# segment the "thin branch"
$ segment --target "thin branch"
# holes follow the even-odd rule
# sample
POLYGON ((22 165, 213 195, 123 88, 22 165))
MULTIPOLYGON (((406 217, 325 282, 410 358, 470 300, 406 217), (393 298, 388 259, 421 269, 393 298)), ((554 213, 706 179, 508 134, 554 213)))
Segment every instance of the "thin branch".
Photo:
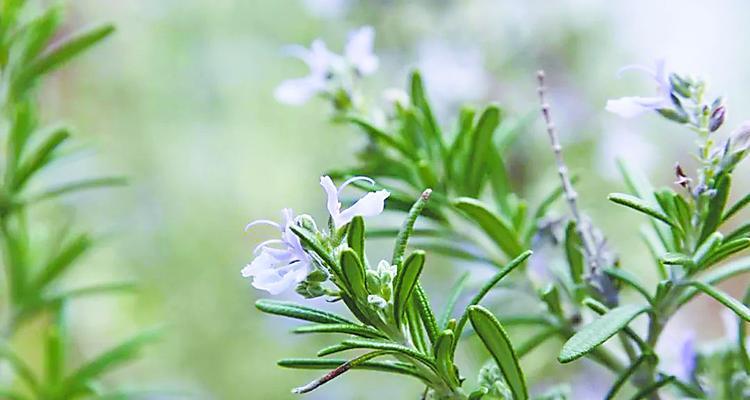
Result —
POLYGON ((588 223, 583 216, 578 206, 577 201, 578 195, 572 184, 568 169, 564 161, 562 153, 562 148, 553 122, 551 116, 550 107, 545 98, 545 89, 544 82, 545 74, 541 69, 537 74, 538 82, 538 93, 542 115, 546 124, 546 128, 555 157, 558 172, 562 185, 563 192, 576 224, 576 229, 581 238, 583 244, 583 248, 592 273, 598 270, 599 249, 593 236, 588 223))

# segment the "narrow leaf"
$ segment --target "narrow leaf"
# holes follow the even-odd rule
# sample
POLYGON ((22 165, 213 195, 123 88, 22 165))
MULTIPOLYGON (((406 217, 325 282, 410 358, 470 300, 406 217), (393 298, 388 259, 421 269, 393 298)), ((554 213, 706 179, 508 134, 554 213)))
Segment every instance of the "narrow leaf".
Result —
POLYGON ((373 328, 365 325, 339 324, 316 324, 312 325, 299 327, 294 329, 293 332, 298 334, 317 333, 337 333, 346 334, 368 338, 387 339, 387 338, 384 334, 373 328))
POLYGON ((628 207, 652 217, 665 223, 675 228, 679 229, 679 226, 667 216, 662 213, 661 211, 657 210, 649 205, 644 201, 636 197, 630 195, 619 193, 613 193, 608 196, 609 201, 628 207))
POLYGON ((584 327, 567 341, 563 347, 557 359, 562 363, 567 363, 575 360, 589 353, 625 327, 637 316, 649 310, 649 307, 641 305, 624 305, 611 310, 584 327))
POLYGON ((424 265, 425 259, 425 253, 422 251, 414 251, 399 267, 393 283, 394 297, 394 318, 397 326, 400 326, 403 314, 409 299, 417 284, 418 279, 424 265))
POLYGON ((391 261, 392 265, 400 265, 407 247, 409 238, 410 238, 413 231, 416 220, 425 207, 432 193, 432 189, 426 189, 412 206, 398 233, 394 247, 391 261))
POLYGON ((472 198, 464 197, 454 200, 453 205, 460 210, 471 220, 475 223, 502 249, 504 253, 510 257, 516 257, 523 251, 523 247, 516 233, 513 229, 510 223, 505 220, 500 216, 490 210, 480 201, 472 198))
POLYGON ((570 274, 573 281, 577 286, 583 283, 584 265, 584 258, 582 250, 583 246, 581 239, 576 229, 576 225, 575 221, 569 221, 566 227, 565 234, 565 252, 570 270, 570 274))
MULTIPOLYGON (((352 369, 356 369, 387 372, 415 377, 424 381, 428 381, 413 365, 397 361, 368 361, 352 366, 352 369)), ((342 359, 325 359, 313 358, 309 359, 303 358, 297 358, 295 359, 281 359, 277 364, 282 367, 286 368, 319 370, 320 369, 329 369, 336 368, 349 361, 342 359)))
POLYGON ((477 305, 468 308, 469 317, 474 330, 480 338, 496 362, 501 371, 516 400, 525 400, 529 398, 526 386, 525 378, 518 362, 518 359, 507 334, 498 320, 486 309, 477 305))
POLYGON ((704 219, 699 242, 700 243, 707 239, 711 234, 715 232, 722 220, 722 215, 728 199, 731 183, 731 176, 727 174, 722 174, 718 179, 716 186, 716 192, 709 202, 708 212, 704 219))
POLYGON ((368 294, 365 284, 365 269, 361 262, 358 254, 353 249, 349 248, 341 251, 340 262, 342 276, 353 298, 363 299, 367 298, 368 294))
POLYGON ((732 297, 726 293, 715 287, 700 281, 691 281, 686 284, 694 287, 700 291, 708 295, 718 301, 731 310, 741 318, 750 323, 750 309, 747 307, 740 301, 732 297))
POLYGON ((357 325, 352 322, 338 315, 325 311, 312 308, 289 302, 264 299, 256 301, 255 306, 261 311, 271 314, 278 315, 303 320, 325 324, 344 324, 357 325))

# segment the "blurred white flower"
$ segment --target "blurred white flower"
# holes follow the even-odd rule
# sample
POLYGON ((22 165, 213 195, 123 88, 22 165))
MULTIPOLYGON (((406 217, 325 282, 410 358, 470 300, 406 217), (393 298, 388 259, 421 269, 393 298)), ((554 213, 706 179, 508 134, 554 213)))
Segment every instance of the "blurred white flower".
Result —
POLYGON ((477 98, 485 95, 489 84, 489 79, 484 67, 484 62, 480 49, 454 46, 438 41, 429 41, 421 43, 418 50, 419 61, 418 66, 423 76, 432 101, 440 108, 444 109, 455 103, 477 98))
POLYGON ((288 46, 283 50, 287 55, 298 58, 306 63, 310 69, 310 74, 305 77, 286 80, 277 87, 274 93, 275 98, 282 103, 293 105, 298 105, 302 104, 318 93, 323 92, 326 88, 328 77, 332 66, 337 62, 339 57, 328 50, 324 42, 319 39, 317 39, 312 42, 310 49, 298 45, 288 46))
POLYGON ((375 30, 370 26, 364 26, 350 33, 345 48, 344 56, 349 65, 355 68, 356 72, 362 75, 369 75, 373 73, 378 69, 379 61, 373 50, 374 46, 375 30))
POLYGON ((349 179, 337 188, 329 176, 324 176, 319 180, 327 195, 327 207, 336 228, 340 228, 350 222, 354 217, 359 216, 367 217, 376 216, 383 212, 385 199, 391 194, 388 191, 382 190, 374 192, 370 192, 361 198, 350 207, 342 211, 339 197, 344 188, 353 182, 363 180, 374 184, 374 181, 366 177, 354 177, 349 179))
POLYGON ((246 226, 246 230, 254 226, 263 224, 275 227, 281 231, 281 239, 274 239, 266 241, 258 245, 254 252, 256 256, 254 260, 241 270, 242 277, 253 277, 252 285, 258 289, 268 291, 271 295, 276 295, 287 290, 303 281, 311 270, 311 258, 304 250, 298 237, 291 231, 290 227, 295 222, 292 210, 287 208, 282 211, 283 219, 283 225, 267 220, 256 220, 246 226), (276 244, 280 247, 270 247, 276 244))
POLYGON ((606 110, 625 118, 631 118, 639 115, 645 112, 671 107, 671 86, 665 68, 664 60, 657 60, 654 70, 640 65, 632 65, 621 68, 618 72, 618 79, 626 71, 634 70, 644 72, 650 76, 657 84, 657 95, 649 97, 632 96, 624 97, 607 101, 606 110))
POLYGON ((371 74, 377 70, 378 64, 378 59, 373 52, 375 32, 372 27, 366 26, 350 32, 343 56, 331 52, 321 39, 314 40, 309 49, 299 45, 286 46, 283 50, 285 54, 299 59, 306 63, 310 70, 309 75, 301 78, 290 79, 283 82, 275 89, 274 96, 281 103, 292 105, 301 105, 317 94, 324 93, 329 90, 330 83, 336 78, 343 80, 352 80, 348 75, 362 76, 371 74))

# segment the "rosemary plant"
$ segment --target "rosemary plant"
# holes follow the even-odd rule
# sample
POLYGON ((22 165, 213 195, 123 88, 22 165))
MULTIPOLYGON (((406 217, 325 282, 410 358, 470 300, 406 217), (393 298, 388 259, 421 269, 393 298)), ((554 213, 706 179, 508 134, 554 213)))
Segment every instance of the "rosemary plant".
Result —
POLYGON ((79 297, 125 290, 132 287, 132 283, 110 283, 70 289, 62 286, 59 280, 97 243, 91 234, 81 232, 69 222, 59 226, 34 214, 37 205, 80 190, 122 184, 123 179, 115 177, 87 178, 50 186, 39 176, 54 168, 54 162, 65 155, 66 144, 71 140, 71 128, 57 124, 44 124, 38 117, 37 89, 45 77, 111 34, 114 28, 109 25, 96 26, 61 38, 61 7, 53 6, 39 11, 22 0, 1 0, 0 5, 0 133, 3 141, 1 166, 3 177, 0 187, 0 241, 2 247, 5 296, 2 306, 3 323, 0 340, 0 360, 11 368, 12 374, 2 380, 0 398, 17 400, 34 399, 56 400, 83 398, 124 398, 127 394, 111 390, 101 381, 105 373, 132 360, 142 346, 154 338, 155 331, 145 332, 116 346, 92 359, 81 363, 71 356, 67 311, 71 302, 79 297), (13 345, 15 333, 28 321, 42 321, 45 327, 37 345, 44 349, 42 363, 31 360, 13 345), (40 372, 35 366, 40 364, 44 366, 40 372))
MULTIPOLYGON (((259 244, 255 258, 242 272, 257 287, 275 295, 293 286, 305 298, 323 297, 344 303, 354 319, 295 303, 261 300, 255 304, 261 311, 316 323, 295 329, 296 333, 339 333, 353 337, 318 352, 320 358, 281 360, 283 367, 332 370, 321 378, 294 390, 306 394, 351 369, 368 369, 413 376, 425 384, 424 399, 532 399, 520 363, 521 358, 552 337, 564 342, 557 361, 565 364, 586 356, 617 376, 605 398, 626 397, 659 399, 667 391, 686 397, 705 399, 747 399, 750 380, 744 321, 750 320, 750 308, 717 288, 717 283, 750 270, 750 258, 723 261, 750 246, 750 226, 746 225, 722 235, 721 226, 750 202, 750 194, 727 208, 732 174, 750 148, 750 125, 742 125, 720 144, 715 138, 727 112, 721 98, 708 102, 703 81, 658 70, 651 73, 661 88, 657 97, 630 97, 608 102, 608 110, 628 117, 650 110, 695 132, 698 138, 697 173, 693 179, 676 166, 676 188, 654 189, 626 163, 619 164, 631 194, 611 194, 610 200, 646 215, 651 221, 644 234, 661 281, 650 288, 624 265, 580 207, 545 96, 544 74, 539 72, 539 98, 561 183, 529 213, 529 203, 514 192, 504 163, 509 145, 525 124, 505 118, 498 105, 490 105, 479 111, 463 107, 454 129, 446 129, 437 122, 419 72, 411 73, 407 91, 389 90, 387 109, 370 108, 357 82, 377 68, 377 58, 372 52, 374 30, 365 27, 351 34, 343 55, 331 53, 320 40, 293 52, 310 66, 310 76, 284 82, 275 95, 283 102, 298 104, 317 94, 331 102, 335 122, 351 124, 369 137, 357 166, 336 170, 321 179, 330 216, 326 229, 320 229, 312 218, 285 210, 283 223, 255 221, 277 227, 282 237, 259 244), (686 375, 668 373, 655 350, 667 322, 681 307, 701 292, 716 299, 738 318, 737 338, 705 354, 691 348, 685 355, 686 375), (465 274, 446 298, 447 306, 438 319, 419 281, 426 258, 425 251, 486 263, 499 269, 494 278, 478 289, 466 308, 456 316, 453 309, 466 285, 465 274), (457 346, 469 322, 495 362, 477 372, 479 388, 464 389, 464 371, 454 364, 457 346), (509 274, 514 269, 522 270, 531 250, 552 235, 568 268, 548 271, 553 278, 537 289, 526 274, 509 274), (535 296, 544 312, 525 310, 496 316, 478 303, 501 281, 535 296), (367 239, 394 237, 393 257, 372 266, 365 252, 367 239), (365 229, 364 217, 378 216, 384 209, 406 213, 400 229, 365 229), (531 325, 535 331, 525 342, 512 344, 505 329, 516 324, 531 325), (343 189, 350 185, 368 192, 342 212, 343 189), (571 218, 548 218, 549 208, 560 198, 566 199, 571 218), (644 301, 623 303, 621 291, 633 289, 644 301), (360 350, 360 355, 340 360, 324 357, 350 350, 360 350), (645 333, 631 323, 641 315, 648 319, 645 333), (617 335, 621 349, 602 345, 617 335), (467 224, 477 227, 475 234, 465 234, 467 224), (710 367, 722 362, 722 374, 710 367), (414 228, 419 215, 424 227, 414 228), (338 188, 330 177, 344 181, 338 188), (420 249, 407 254, 407 245, 420 249)), ((564 385, 532 398, 568 399, 564 385)))

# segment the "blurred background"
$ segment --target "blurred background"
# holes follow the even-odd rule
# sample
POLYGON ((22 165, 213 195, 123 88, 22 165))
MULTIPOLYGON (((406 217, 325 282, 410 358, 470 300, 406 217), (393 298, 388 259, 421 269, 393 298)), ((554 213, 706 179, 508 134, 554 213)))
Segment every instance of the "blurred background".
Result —
MULTIPOLYGON (((185 399, 291 399, 290 389, 317 376, 320 372, 283 370, 274 364, 281 357, 310 356, 326 339, 289 335, 293 323, 259 314, 252 303, 265 293, 255 290, 238 272, 252 257, 252 248, 270 233, 262 228, 244 234, 244 224, 259 217, 277 219, 283 206, 322 217, 325 203, 317 178, 328 169, 350 164, 363 138, 349 129, 330 124, 328 105, 317 100, 298 108, 276 103, 272 91, 282 80, 307 73, 302 62, 282 56, 281 46, 323 38, 334 52, 342 49, 348 30, 371 24, 377 30, 376 49, 382 66, 367 82, 368 94, 377 101, 385 88, 404 86, 409 68, 420 67, 444 124, 453 124, 458 104, 497 101, 516 116, 536 112, 535 70, 546 69, 552 106, 572 170, 586 173, 579 187, 584 208, 609 236, 625 267, 646 275, 653 273, 630 213, 605 201, 607 192, 624 189, 615 170, 614 157, 620 156, 644 169, 656 184, 670 184, 676 160, 691 166, 692 136, 652 115, 628 121, 603 111, 607 98, 652 93, 654 83, 635 73, 616 79, 616 70, 629 63, 650 64, 660 57, 675 71, 700 74, 711 82, 712 93, 726 95, 729 113, 724 135, 750 115, 750 75, 747 70, 750 8, 744 0, 701 2, 632 0, 627 2, 446 0, 424 1, 291 0, 285 1, 192 0, 68 1, 67 11, 69 30, 102 21, 113 21, 119 31, 113 38, 58 73, 45 85, 42 100, 49 119, 61 118, 73 125, 89 149, 69 163, 69 173, 112 172, 129 176, 129 187, 67 197, 65 207, 108 240, 79 266, 70 281, 104 281, 114 276, 137 279, 141 287, 135 296, 82 300, 72 311, 76 353, 91 355, 144 326, 166 324, 168 335, 139 362, 112 376, 112 381, 165 390, 185 399)), ((519 191, 532 200, 556 181, 546 136, 539 121, 514 145, 511 159, 519 191)), ((354 372, 307 397, 311 399, 357 399, 406 398, 419 389, 404 378, 354 372)), ((712 303, 702 299, 689 306, 685 314, 700 315, 699 339, 706 343, 725 333, 712 303)), ((549 372, 562 373, 547 361, 559 342, 527 358, 532 382, 544 385, 549 372)), ((463 266, 441 260, 435 267, 439 273, 427 274, 427 289, 448 286, 463 266)), ((577 398, 596 398, 598 368, 591 368, 577 398)), ((679 317, 672 330, 691 329, 698 319, 679 317)), ((724 287, 738 297, 743 282, 735 281, 724 287)), ((736 184, 735 194, 750 190, 749 179, 736 184)))

